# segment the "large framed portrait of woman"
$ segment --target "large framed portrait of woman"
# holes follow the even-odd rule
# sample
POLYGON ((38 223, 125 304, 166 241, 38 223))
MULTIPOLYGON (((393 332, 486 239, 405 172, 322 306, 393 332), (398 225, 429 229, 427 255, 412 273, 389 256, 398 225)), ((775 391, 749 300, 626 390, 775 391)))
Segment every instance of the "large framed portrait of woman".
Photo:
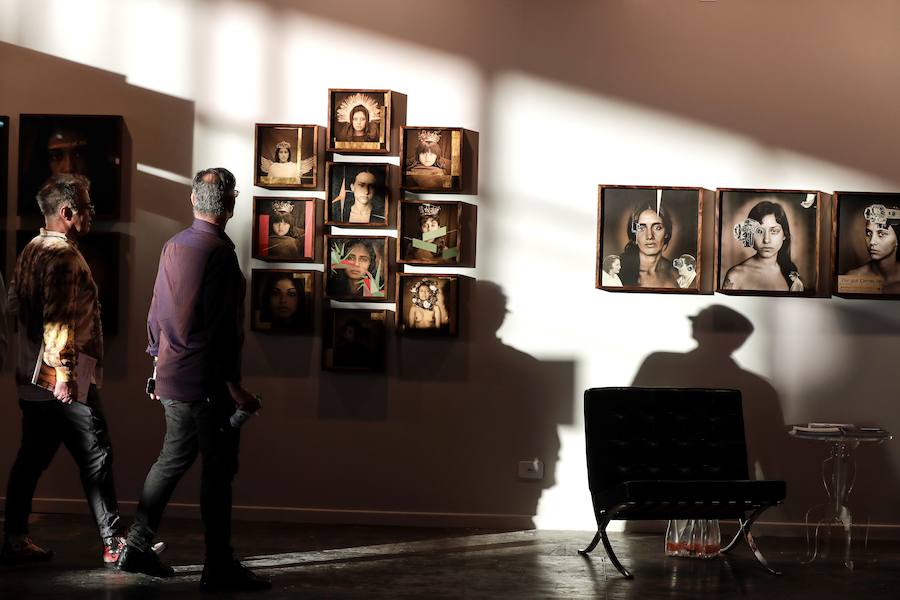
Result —
POLYGON ((65 115, 21 114, 19 125, 18 214, 40 216, 40 211, 35 200, 36 194, 48 177, 61 174, 75 174, 87 177, 91 183, 90 197, 95 207, 95 219, 100 220, 116 219, 120 216, 123 199, 124 121, 119 115, 65 115))
POLYGON ((390 237, 361 237, 342 235, 325 235, 325 249, 326 263, 325 267, 326 297, 337 300, 354 301, 389 301, 388 285, 390 278, 389 252, 390 237))
POLYGON ((419 192, 460 192, 462 187, 463 153, 463 128, 432 127, 401 127, 401 157, 402 163, 401 186, 405 190, 419 192))
POLYGON ((686 187, 616 186, 601 185, 599 189, 598 210, 598 248, 595 284, 597 288, 612 291, 642 291, 672 293, 711 293, 711 280, 704 260, 711 252, 705 251, 701 240, 703 229, 711 230, 712 192, 700 188, 686 187))
POLYGON ((422 265, 432 265, 455 266, 461 263, 461 231, 463 203, 455 201, 401 201, 400 206, 400 238, 398 246, 398 263, 422 265))
POLYGON ((718 189, 717 194, 719 221, 719 252, 718 291, 725 294, 750 295, 789 295, 814 296, 821 293, 819 264, 821 233, 820 219, 828 209, 821 206, 828 196, 816 191, 733 189, 718 189))
POLYGON ((433 337, 452 337, 458 334, 459 277, 456 275, 406 273, 397 275, 398 333, 402 335, 433 337))
POLYGON ((313 198, 253 197, 253 219, 252 258, 272 262, 310 262, 315 260, 316 241, 317 203, 322 201, 313 198))
POLYGON ((387 90, 371 90, 329 89, 329 112, 328 151, 349 154, 387 154, 391 152, 392 137, 394 92, 387 90))
POLYGON ((317 272, 280 269, 253 269, 251 275, 251 329, 258 332, 277 333, 312 333, 314 324, 315 284, 317 272))
POLYGON ((368 372, 384 372, 386 360, 386 333, 389 314, 386 310, 340 309, 326 309, 323 321, 322 364, 324 370, 368 372))
POLYGON ((345 227, 358 227, 387 228, 392 224, 391 212, 394 206, 394 197, 392 191, 395 187, 394 175, 396 167, 387 163, 362 163, 328 162, 326 166, 326 191, 327 205, 325 223, 345 227))
POLYGON ((900 193, 835 192, 834 259, 834 289, 836 294, 845 297, 856 297, 894 299, 900 298, 900 245, 900 193))
POLYGON ((255 186, 271 189, 313 189, 317 188, 320 166, 319 135, 320 127, 315 125, 280 124, 256 124, 255 133, 255 186))

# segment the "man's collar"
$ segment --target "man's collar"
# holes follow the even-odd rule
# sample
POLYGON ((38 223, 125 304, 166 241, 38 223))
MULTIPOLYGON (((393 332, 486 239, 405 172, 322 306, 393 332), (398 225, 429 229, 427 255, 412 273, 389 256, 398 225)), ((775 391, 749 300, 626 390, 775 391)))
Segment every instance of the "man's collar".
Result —
POLYGON ((65 233, 53 231, 48 230, 41 226, 40 231, 40 235, 50 237, 56 237, 68 239, 65 233))
POLYGON ((234 243, 225 232, 224 228, 210 222, 194 217, 191 228, 197 231, 213 234, 225 240, 234 248, 234 243))

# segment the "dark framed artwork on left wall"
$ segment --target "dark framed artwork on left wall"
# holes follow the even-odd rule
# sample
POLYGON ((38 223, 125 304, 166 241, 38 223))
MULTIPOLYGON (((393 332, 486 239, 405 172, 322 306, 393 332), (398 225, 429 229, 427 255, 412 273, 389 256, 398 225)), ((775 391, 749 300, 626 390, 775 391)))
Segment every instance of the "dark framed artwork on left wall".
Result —
POLYGON ((95 207, 95 220, 114 220, 120 217, 123 194, 123 162, 124 120, 119 115, 69 115, 21 114, 19 122, 18 208, 18 215, 41 217, 35 198, 38 191, 49 176, 68 173, 86 176, 91 182, 91 200, 95 207))

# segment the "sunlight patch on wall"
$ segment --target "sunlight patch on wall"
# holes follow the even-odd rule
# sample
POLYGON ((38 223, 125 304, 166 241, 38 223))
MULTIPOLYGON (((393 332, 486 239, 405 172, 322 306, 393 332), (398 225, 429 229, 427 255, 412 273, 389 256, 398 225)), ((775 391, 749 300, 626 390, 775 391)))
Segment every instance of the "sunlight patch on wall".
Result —
POLYGON ((196 5, 182 0, 133 0, 120 6, 123 13, 122 25, 117 36, 121 64, 120 69, 127 74, 130 83, 180 97, 189 97, 197 91, 193 72, 195 65, 204 56, 195 31, 196 5))
POLYGON ((203 85, 204 94, 197 94, 198 110, 219 117, 233 119, 252 119, 261 111, 265 90, 264 65, 278 45, 265 32, 270 25, 268 13, 256 3, 223 2, 203 20, 196 23, 194 32, 201 44, 200 54, 201 60, 194 75, 203 85))
POLYGON ((408 95, 408 124, 460 126, 479 130, 481 113, 482 85, 478 68, 468 60, 365 30, 339 24, 300 13, 287 12, 278 19, 278 46, 281 56, 270 76, 283 86, 281 93, 273 98, 269 110, 274 117, 298 113, 325 125, 328 88, 355 88, 390 89, 408 95))

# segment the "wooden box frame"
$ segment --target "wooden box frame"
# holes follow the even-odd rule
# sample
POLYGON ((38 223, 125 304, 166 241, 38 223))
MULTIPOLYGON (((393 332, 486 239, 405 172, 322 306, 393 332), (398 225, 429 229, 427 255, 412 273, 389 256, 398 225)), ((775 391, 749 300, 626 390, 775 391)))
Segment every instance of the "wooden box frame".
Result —
MULTIPOLYGON (((648 292, 690 294, 712 294, 714 265, 707 264, 715 254, 712 244, 714 237, 714 193, 701 187, 609 185, 603 184, 598 186, 598 208, 595 287, 606 291, 627 292, 648 292), (606 242, 613 244, 612 236, 617 236, 619 244, 623 249, 634 242, 629 242, 628 223, 630 212, 627 205, 642 204, 649 198, 654 202, 652 192, 678 192, 680 203, 696 195, 696 225, 690 217, 694 210, 683 209, 677 218, 691 224, 688 229, 688 235, 678 238, 678 247, 669 249, 669 253, 687 249, 693 250, 695 274, 688 287, 680 287, 674 271, 671 279, 673 286, 615 285, 612 281, 604 283, 604 263, 608 257, 617 256, 622 252, 604 252, 606 242), (607 196, 612 192, 636 192, 645 192, 633 195, 633 199, 616 199, 617 208, 606 205, 613 202, 607 196), (620 230, 617 224, 608 224, 618 231, 625 231, 625 235, 606 230, 607 218, 622 222, 620 230), (696 234, 691 233, 696 226, 696 234)), ((662 250, 663 257, 674 263, 677 258, 685 263, 685 272, 689 272, 690 261, 684 258, 685 251, 669 259, 665 254, 677 229, 673 223, 670 241, 665 243, 662 250)))
MULTIPOLYGON (((253 259, 269 262, 286 263, 302 263, 315 262, 318 248, 318 232, 323 200, 314 197, 254 196, 252 211, 252 240, 251 255, 253 259), (304 224, 303 255, 296 257, 270 255, 262 251, 261 242, 264 237, 261 232, 262 220, 260 213, 260 206, 263 202, 272 203, 281 201, 296 203, 300 202, 304 203, 304 224)), ((267 235, 269 235, 268 223, 266 225, 267 235)), ((294 211, 298 210, 295 203, 294 211)))
POLYGON ((358 372, 363 373, 377 373, 385 371, 387 355, 387 338, 391 312, 380 309, 325 308, 323 315, 322 352, 322 369, 326 371, 358 372), (369 323, 381 323, 377 327, 373 326, 368 333, 375 331, 376 337, 372 345, 377 355, 369 364, 360 366, 340 365, 335 365, 336 345, 336 326, 340 317, 345 325, 352 318, 362 319, 362 324, 369 323))
MULTIPOLYGON (((464 217, 464 203, 460 201, 443 201, 401 200, 398 209, 398 229, 397 260, 398 264, 405 264, 429 266, 451 266, 455 267, 464 265, 466 247, 464 243, 466 239, 462 230, 465 224, 464 217), (432 243, 430 239, 425 241, 424 237, 432 234, 422 233, 419 223, 419 217, 415 218, 414 226, 410 226, 409 215, 404 214, 411 209, 418 210, 423 207, 430 206, 439 207, 438 222, 443 222, 440 212, 450 216, 442 228, 447 230, 445 238, 455 240, 455 245, 449 248, 456 248, 456 255, 452 259, 444 260, 438 258, 410 257, 417 241, 426 244, 432 243), (412 238, 409 234, 414 232, 420 233, 422 237, 412 238), (454 224, 455 219, 455 229, 450 229, 454 224)), ((422 254, 429 253, 428 249, 422 249, 422 254)))
MULTIPOLYGON (((890 292, 874 291, 875 281, 871 276, 857 275, 855 282, 847 274, 841 272, 848 270, 842 264, 842 239, 847 240, 851 234, 845 228, 842 232, 842 225, 848 228, 854 225, 851 221, 858 221, 858 225, 865 227, 866 220, 864 215, 865 208, 872 205, 882 205, 889 209, 900 209, 900 193, 858 192, 840 191, 834 193, 832 220, 833 224, 832 233, 833 242, 832 249, 832 265, 833 271, 832 288, 834 295, 847 298, 861 298, 891 300, 900 299, 900 288, 890 292), (841 215, 842 209, 852 202, 863 206, 854 206, 853 210, 863 209, 856 214, 854 219, 841 215)), ((888 219, 898 224, 891 227, 897 238, 900 222, 896 219, 888 219)), ((849 270, 857 270, 871 262, 867 261, 849 270)), ((859 238, 865 239, 865 229, 861 229, 859 238)), ((899 246, 894 250, 895 258, 900 250, 899 246)), ((857 257, 862 253, 857 252, 857 257)))
POLYGON ((457 337, 459 332, 459 302, 460 276, 453 274, 423 273, 399 273, 396 278, 397 330, 399 335, 422 337, 457 337), (409 287, 409 282, 432 281, 438 283, 443 282, 445 286, 439 288, 436 295, 437 300, 436 304, 444 307, 446 325, 433 328, 415 328, 411 325, 408 312, 413 309, 409 287))
POLYGON ((427 193, 454 193, 477 194, 478 136, 477 132, 458 127, 434 126, 405 126, 401 128, 400 141, 400 187, 408 192, 427 193), (422 180, 429 177, 426 173, 418 178, 410 170, 417 161, 416 152, 418 132, 435 133, 440 134, 440 141, 436 142, 443 155, 445 149, 449 149, 449 157, 438 157, 447 163, 442 176, 446 182, 441 185, 423 185, 422 180))
POLYGON ((42 217, 34 197, 50 174, 48 140, 52 132, 65 130, 80 132, 85 139, 87 170, 85 174, 91 181, 91 200, 95 207, 95 220, 118 220, 122 215, 122 208, 125 203, 127 191, 123 182, 131 165, 126 163, 125 134, 124 118, 120 115, 19 114, 19 149, 17 209, 20 216, 42 217))
POLYGON ((282 335, 295 334, 310 334, 314 331, 318 282, 320 275, 317 271, 290 269, 251 269, 251 331, 282 335), (277 320, 264 309, 265 291, 263 279, 276 274, 283 274, 288 276, 293 280, 299 280, 303 282, 303 305, 297 307, 297 313, 300 317, 295 317, 293 322, 284 327, 276 329, 277 320))
POLYGON ((327 151, 343 154, 370 154, 383 155, 396 154, 399 142, 398 127, 405 124, 406 112, 406 95, 388 89, 366 89, 328 88, 328 134, 327 151), (381 103, 381 115, 384 125, 381 129, 379 138, 377 142, 356 142, 336 140, 339 132, 337 111, 341 108, 341 104, 354 94, 358 94, 370 96, 376 95, 380 97, 381 103), (349 95, 336 102, 336 95, 349 95))
MULTIPOLYGON (((830 295, 831 222, 832 218, 831 195, 815 190, 732 188, 720 188, 716 190, 717 230, 717 260, 716 291, 725 294, 755 296, 779 296, 824 297, 830 295), (776 199, 779 203, 790 207, 792 212, 807 210, 813 206, 804 207, 802 203, 809 202, 812 197, 815 206, 816 214, 807 220, 815 223, 814 239, 812 243, 815 256, 802 262, 806 267, 798 265, 804 290, 800 292, 773 290, 744 290, 723 288, 723 281, 730 268, 740 263, 731 261, 726 265, 723 256, 723 248, 725 244, 737 244, 733 231, 737 222, 732 219, 725 223, 724 195, 733 193, 744 194, 749 197, 743 201, 744 206, 763 201, 766 196, 783 195, 797 195, 797 198, 776 199), (791 205, 790 202, 798 203, 799 207, 791 205), (805 200, 800 200, 799 195, 805 196, 805 200), (755 201, 752 196, 759 197, 755 201), (812 275, 808 275, 811 269, 812 275)), ((795 224, 791 234, 791 258, 796 263, 796 247, 792 242, 801 235, 795 224)), ((803 235, 810 233, 806 230, 803 235)))
MULTIPOLYGON (((325 276, 324 281, 325 297, 335 300, 358 302, 390 302, 392 289, 391 284, 391 277, 393 273, 391 262, 391 245, 393 238, 385 236, 339 235, 326 234, 324 238, 324 248, 325 276), (333 240, 341 240, 354 243, 359 240, 376 241, 383 243, 383 250, 381 256, 382 278, 381 291, 384 295, 351 294, 341 293, 334 288, 340 287, 340 277, 336 273, 332 274, 331 245, 333 240)), ((370 272, 374 277, 376 273, 371 272, 372 267, 370 262, 370 272)), ((377 262, 377 249, 375 249, 376 255, 377 262)), ((352 284, 348 282, 348 286, 352 284)))
POLYGON ((324 152, 320 146, 325 128, 319 125, 309 124, 256 123, 254 130, 254 185, 261 188, 280 190, 298 190, 321 189, 320 179, 324 164, 324 152), (260 133, 263 128, 272 129, 297 130, 298 136, 296 140, 291 139, 292 162, 299 162, 298 160, 311 163, 312 175, 304 183, 302 173, 297 183, 270 181, 264 179, 269 176, 263 174, 261 159, 272 160, 269 156, 264 157, 260 154, 267 149, 262 147, 263 143, 260 133), (296 149, 305 144, 301 140, 308 135, 312 137, 312 154, 306 157, 296 155, 296 149))
MULTIPOLYGON (((329 161, 326 165, 325 188, 326 193, 325 210, 325 224, 346 228, 369 228, 378 229, 391 228, 396 222, 395 214, 398 198, 398 168, 390 163, 378 162, 333 162, 329 161), (333 199, 340 193, 333 188, 332 175, 336 170, 343 168, 353 169, 358 168, 384 170, 384 205, 383 212, 384 222, 353 223, 333 219, 333 204, 337 201, 333 199)), ((346 192, 350 193, 351 182, 346 182, 346 192)))

